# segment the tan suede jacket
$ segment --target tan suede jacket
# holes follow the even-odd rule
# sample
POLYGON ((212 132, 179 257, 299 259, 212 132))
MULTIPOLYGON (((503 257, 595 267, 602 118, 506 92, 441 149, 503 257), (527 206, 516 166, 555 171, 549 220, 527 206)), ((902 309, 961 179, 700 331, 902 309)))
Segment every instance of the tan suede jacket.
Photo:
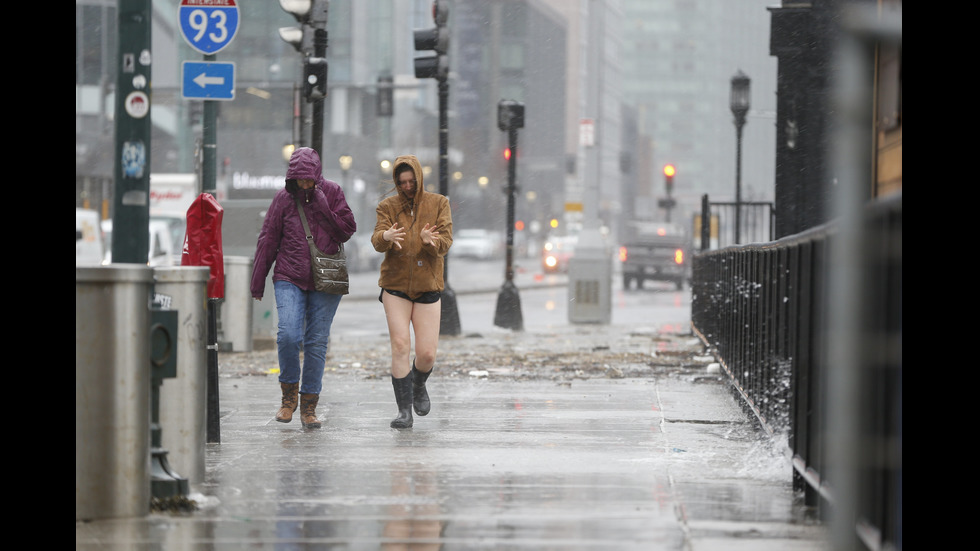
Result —
MULTIPOLYGON (((383 199, 376 208, 377 221, 371 240, 376 251, 386 253, 380 268, 379 286, 385 289, 400 291, 415 299, 425 292, 444 290, 444 258, 453 243, 453 225, 449 201, 445 196, 425 191, 421 166, 416 156, 404 155, 395 160, 393 168, 408 162, 412 167, 417 181, 417 191, 412 202, 399 188, 397 194, 383 199), (396 222, 407 230, 400 249, 392 242, 385 241, 382 234, 396 222), (437 227, 439 234, 437 246, 423 244, 420 235, 421 230, 426 223, 437 227)), ((394 181, 394 169, 392 175, 394 181)))

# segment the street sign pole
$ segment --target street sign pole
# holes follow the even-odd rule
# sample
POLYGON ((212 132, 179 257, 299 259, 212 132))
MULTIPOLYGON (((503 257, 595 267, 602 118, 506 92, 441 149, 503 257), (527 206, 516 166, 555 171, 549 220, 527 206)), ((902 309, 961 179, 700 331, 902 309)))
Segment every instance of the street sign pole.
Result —
POLYGON ((115 148, 113 210, 114 235, 112 241, 112 263, 125 263, 146 264, 149 250, 149 186, 151 139, 150 91, 151 75, 151 20, 152 10, 150 0, 120 0, 118 13, 119 57, 115 105, 115 148))
MULTIPOLYGON (((228 46, 237 33, 240 19, 237 0, 181 0, 178 10, 178 23, 183 37, 191 47, 203 54, 205 62, 214 62, 216 53, 228 46)), ((216 77, 201 73, 202 78, 196 82, 194 92, 203 94, 202 167, 202 192, 216 196, 216 109, 215 98, 208 96, 212 86, 230 86, 230 91, 222 91, 220 99, 234 99, 234 68, 232 64, 230 76, 216 77)), ((218 373, 217 356, 218 350, 216 322, 217 299, 208 297, 207 314, 207 396, 206 439, 208 443, 220 443, 219 423, 220 415, 218 400, 218 373)), ((187 97, 189 87, 185 82, 183 94, 187 97)))
MULTIPOLYGON (((203 111, 202 146, 202 192, 216 195, 216 103, 212 100, 204 100, 203 111)), ((204 61, 214 61, 215 55, 204 55, 204 61)))

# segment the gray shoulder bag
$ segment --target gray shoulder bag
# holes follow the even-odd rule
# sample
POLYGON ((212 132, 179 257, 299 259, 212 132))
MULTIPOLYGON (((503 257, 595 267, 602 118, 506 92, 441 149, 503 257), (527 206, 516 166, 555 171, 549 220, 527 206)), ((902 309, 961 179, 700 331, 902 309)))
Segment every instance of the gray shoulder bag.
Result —
POLYGON ((312 258, 312 266, 315 289, 326 293, 344 295, 349 293, 349 280, 343 243, 339 243, 339 251, 335 254, 325 254, 316 247, 300 198, 295 197, 297 206, 306 235, 312 258))

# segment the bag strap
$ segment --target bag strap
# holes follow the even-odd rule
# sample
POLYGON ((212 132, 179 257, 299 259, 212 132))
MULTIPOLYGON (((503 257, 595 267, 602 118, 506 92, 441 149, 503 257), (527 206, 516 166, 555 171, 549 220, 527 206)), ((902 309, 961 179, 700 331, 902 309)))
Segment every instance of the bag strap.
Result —
MULTIPOLYGON (((298 209, 302 224, 306 234, 306 237, 311 253, 315 255, 318 251, 315 244, 302 204, 298 196, 293 196, 298 209)), ((339 251, 343 251, 343 243, 339 243, 339 251)))

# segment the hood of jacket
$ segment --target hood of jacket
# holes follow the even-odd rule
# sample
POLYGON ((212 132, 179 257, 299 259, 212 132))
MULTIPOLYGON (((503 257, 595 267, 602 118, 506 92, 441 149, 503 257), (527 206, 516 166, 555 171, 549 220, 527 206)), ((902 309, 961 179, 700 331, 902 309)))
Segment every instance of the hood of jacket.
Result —
POLYGON ((425 192, 424 187, 422 168, 420 163, 416 156, 412 155, 401 155, 396 158, 393 164, 392 177, 399 195, 402 198, 406 205, 410 206, 410 210, 414 210, 422 201, 422 196, 425 192), (414 199, 409 199, 397 182, 395 171, 402 164, 407 164, 411 166, 415 175, 416 183, 416 190, 414 199))
POLYGON ((285 187, 288 192, 295 194, 298 189, 297 180, 304 179, 311 179, 317 184, 321 184, 323 179, 322 172, 322 165, 318 154, 314 149, 307 147, 302 147, 295 150, 290 158, 285 180, 287 181, 285 187))

